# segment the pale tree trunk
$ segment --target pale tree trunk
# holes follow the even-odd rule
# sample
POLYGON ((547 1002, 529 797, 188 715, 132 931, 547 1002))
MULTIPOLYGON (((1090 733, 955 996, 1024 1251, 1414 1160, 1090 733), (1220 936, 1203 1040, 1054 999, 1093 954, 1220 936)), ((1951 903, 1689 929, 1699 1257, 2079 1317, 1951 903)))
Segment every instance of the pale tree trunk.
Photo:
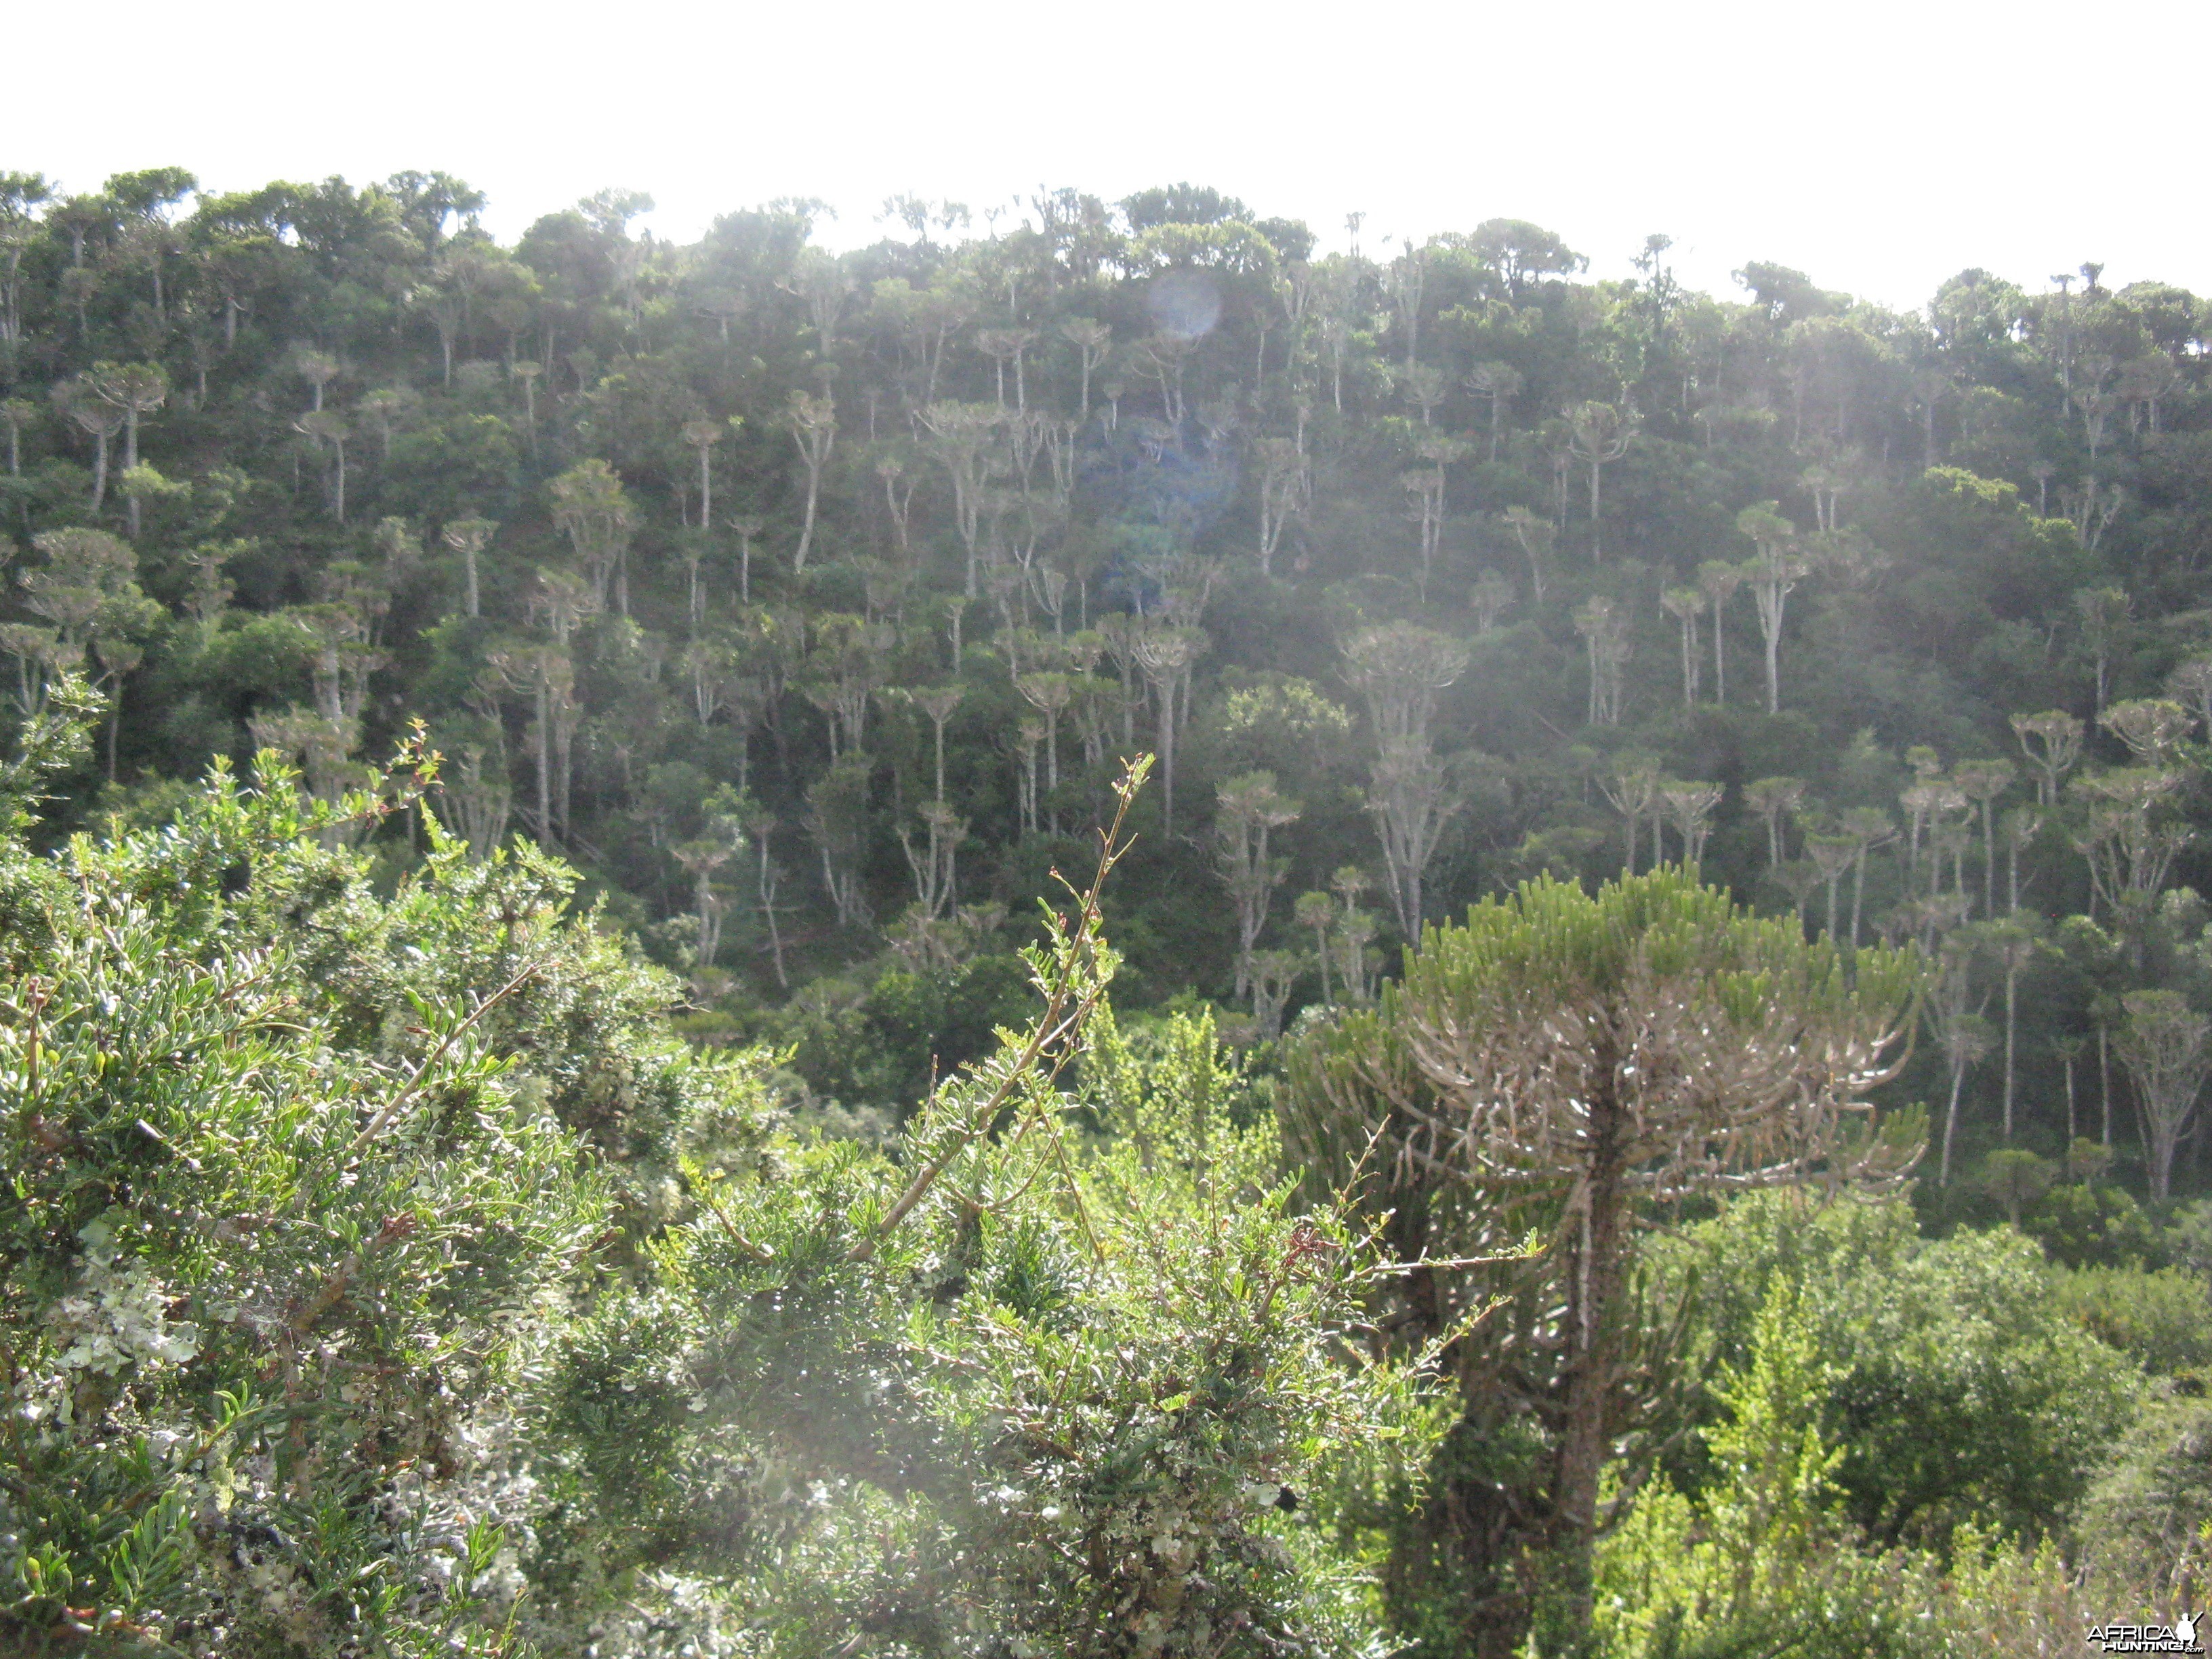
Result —
POLYGON ((550 717, 547 692, 541 683, 537 696, 538 715, 535 739, 535 765, 538 832, 542 841, 550 845, 554 838, 550 805, 552 791, 550 717))
POLYGON ((1952 1068, 1951 1083, 1939 1169, 1939 1186, 1948 1186, 1966 1066, 1954 1062, 1952 1068))
POLYGON ((2013 1141, 2014 1121, 2017 996, 2018 969, 2008 963, 2005 981, 2005 1023, 2002 1130, 2004 1145, 2009 1146, 2013 1141))
POLYGON ((2100 1091, 2102 1145, 2108 1152, 2112 1145, 2112 1099, 2108 1029, 2100 1024, 2098 1036, 2100 1091))
POLYGON ((1592 460, 1590 472, 1589 510, 1593 533, 1593 562, 1601 562, 1601 481, 1602 463, 1592 460))
POLYGON ((1163 835, 1171 836, 1174 793, 1175 690, 1171 679, 1164 685, 1155 683, 1158 714, 1158 737, 1163 785, 1163 835))

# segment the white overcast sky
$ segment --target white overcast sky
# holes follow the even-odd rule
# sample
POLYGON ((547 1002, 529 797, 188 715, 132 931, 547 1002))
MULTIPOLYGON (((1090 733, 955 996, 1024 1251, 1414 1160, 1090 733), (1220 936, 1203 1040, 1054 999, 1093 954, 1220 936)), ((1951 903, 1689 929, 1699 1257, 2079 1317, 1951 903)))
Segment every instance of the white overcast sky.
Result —
POLYGON ((2151 276, 2212 291, 2200 75, 2208 9, 2163 0, 2118 0, 2101 7, 1990 0, 1680 0, 1371 4, 1139 0, 1109 6, 1002 1, 684 5, 665 0, 307 5, 246 0, 204 8, 121 0, 92 9, 56 3, 9 7, 0 43, 15 61, 0 99, 0 167, 38 171, 82 190, 117 170, 179 163, 214 189, 340 173, 359 183, 406 167, 457 173, 490 195, 489 224, 503 236, 605 185, 651 192, 657 232, 688 239, 722 211, 784 195, 816 195, 839 209, 830 241, 870 240, 883 198, 906 190, 981 206, 1065 183, 1113 198, 1155 182, 1209 182, 1267 213, 1302 217, 1335 246, 1347 210, 1364 212, 1366 246, 1509 216, 1544 222, 1613 273, 1650 231, 1672 234, 1683 278, 1717 289, 1747 259, 1776 260, 1893 305, 1917 306, 1946 275, 1977 264, 2034 288, 2091 258, 2113 283, 2151 276))

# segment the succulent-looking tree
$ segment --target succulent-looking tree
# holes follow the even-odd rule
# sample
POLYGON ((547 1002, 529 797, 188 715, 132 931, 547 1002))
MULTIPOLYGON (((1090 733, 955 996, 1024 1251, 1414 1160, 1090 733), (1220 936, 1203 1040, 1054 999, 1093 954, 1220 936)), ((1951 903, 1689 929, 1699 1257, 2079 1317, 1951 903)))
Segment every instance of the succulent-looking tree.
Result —
POLYGON ((1486 461, 1493 465, 1498 462, 1504 405, 1521 392, 1526 381, 1521 373, 1504 362, 1486 361, 1475 363, 1467 380, 1468 389, 1488 401, 1489 410, 1486 461))
POLYGON ((1367 627, 1356 632, 1344 642, 1345 677, 1366 702, 1374 731, 1380 742, 1409 741, 1425 748, 1438 695, 1457 683, 1467 669, 1470 657, 1463 643, 1431 630, 1403 622, 1367 627))
POLYGON ((2078 760, 2086 731, 2084 721, 2071 714, 2055 709, 2032 715, 2013 714, 2008 720, 2027 759, 2038 772, 2038 804, 2047 809, 2056 805, 2063 780, 2078 760))
POLYGON ((1106 324, 1090 318, 1073 318, 1061 324, 1061 336, 1078 349, 1079 367, 1079 418, 1088 421, 1091 379, 1112 349, 1112 331, 1106 324))
POLYGON ((0 427, 5 427, 8 441, 8 469, 9 477, 20 477, 21 471, 21 436, 23 430, 37 418, 37 405, 21 397, 0 399, 0 427))
POLYGON ((2209 736, 2212 736, 2212 655, 2198 655, 2186 659, 2169 673, 2166 687, 2172 696, 2193 708, 2198 720, 2205 727, 2209 736))
POLYGON ((1326 1007, 1334 1003, 1331 979, 1331 936, 1336 919, 1337 904, 1330 892, 1316 890, 1300 895, 1294 906, 1294 919, 1297 926, 1313 932, 1316 940, 1316 957, 1321 977, 1322 1004, 1326 1007))
POLYGON ((2094 714, 2101 719, 2108 699, 2110 665, 2128 624, 2132 608, 2132 599, 2124 590, 2112 587, 2078 589, 2072 597, 2081 623, 2082 644, 2093 660, 2094 692, 2094 714))
MULTIPOLYGON (((139 434, 142 419, 165 404, 170 390, 167 372, 155 363, 100 364, 89 372, 89 382, 96 395, 122 413, 125 442, 124 467, 126 476, 139 469, 139 434)), ((139 492, 131 489, 128 498, 129 530, 134 538, 141 532, 139 492)))
POLYGON ((611 603, 618 614, 628 615, 627 560, 635 511, 620 477, 605 460, 590 457, 558 476, 547 486, 556 526, 568 539, 588 578, 598 605, 604 608, 611 603))
POLYGON ((1826 885, 1826 902, 1825 933, 1832 939, 1838 936, 1838 895, 1842 876, 1851 869, 1858 855, 1858 845, 1851 836, 1839 833, 1811 833, 1805 836, 1805 850, 1819 878, 1826 885))
POLYGON ((1589 467, 1590 482, 1589 503, 1594 562, 1602 561, 1601 481, 1603 466, 1625 456, 1636 434, 1638 421, 1633 409, 1595 400, 1578 404, 1567 410, 1565 416, 1570 430, 1569 453, 1589 467))
MULTIPOLYGON (((1919 1156, 1920 1125, 1905 1118, 1879 1130, 1865 1091, 1893 1076, 1919 974, 1911 952, 1863 951, 1854 976, 1832 940, 1808 942, 1791 921, 1753 916, 1675 867, 1584 890, 1542 879, 1474 906, 1465 923, 1431 930, 1374 1012, 1348 1012, 1296 1045, 1290 1058, 1295 1131, 1311 1168, 1350 1169, 1368 1145, 1384 1178, 1373 1202, 1424 1216, 1430 1237, 1413 1242, 1415 1254, 1459 1255, 1533 1229, 1542 1249, 1498 1265, 1505 1279, 1540 1284, 1528 1343, 1443 1313, 1434 1334, 1450 1337, 1470 1415, 1499 1397, 1524 1401, 1545 1437, 1528 1521, 1473 1527, 1457 1540, 1483 1569, 1502 1570, 1504 1599, 1538 1619, 1544 1651, 1569 1650, 1588 1629, 1604 1469, 1636 1421, 1632 1267, 1637 1219, 1644 1206, 1764 1186, 1891 1187, 1919 1156), (1512 1568, 1540 1576, 1534 1609, 1510 1589, 1512 1568)), ((1439 1525, 1467 1498, 1486 1517, 1497 1511, 1448 1474, 1439 1525)))
POLYGON ((1755 555, 1741 568, 1744 582, 1751 587, 1756 602, 1764 645, 1768 714, 1779 712, 1778 653, 1788 596, 1812 568, 1810 561, 1796 544, 1795 526, 1774 511, 1773 503, 1744 509, 1737 517, 1737 530, 1755 544, 1755 555))
POLYGON ((1513 605, 1516 596, 1513 584, 1498 571, 1486 568, 1479 574, 1470 591, 1470 607, 1475 617, 1477 635, 1487 635, 1495 629, 1502 615, 1513 605))
POLYGON ((342 374, 342 366, 335 356, 311 347, 295 347, 292 355, 295 371, 309 384, 313 397, 312 410, 319 413, 324 410, 325 388, 342 374))
POLYGON ((1401 931, 1409 940, 1419 937, 1423 872, 1455 805, 1447 797, 1443 769, 1431 753, 1429 728, 1439 694, 1458 682, 1470 661, 1467 647, 1456 640, 1406 622, 1364 627, 1343 644, 1346 679, 1366 702, 1377 747, 1368 801, 1383 848, 1391 898, 1401 931))
POLYGON ((1445 477, 1440 465, 1409 469, 1400 475, 1399 483, 1407 495, 1406 516, 1418 526, 1419 537, 1417 594, 1424 604, 1441 535, 1445 477))
POLYGON ((2001 758, 1960 761, 1953 769, 1952 781, 1966 800, 1978 808, 1981 830, 1984 884, 1982 915, 1986 918, 1994 916, 1994 864, 1995 847, 1994 803, 2012 786, 2016 772, 2012 763, 2001 758))
POLYGON ((1694 867, 1702 861, 1705 845, 1710 833, 1711 814, 1725 793, 1720 784, 1706 781, 1665 781, 1658 789, 1658 796, 1681 842, 1681 860, 1685 866, 1694 867))
POLYGON ((2043 947, 2037 927, 2021 918, 2013 915, 1987 923, 1984 936, 1987 949, 2003 975, 2004 1022, 2002 1125, 2004 1142, 2010 1146, 2014 1134, 2017 1071, 2018 992, 2021 977, 2035 962, 2043 947))
POLYGON ((319 449, 327 444, 333 453, 335 464, 328 495, 332 518, 341 526, 344 525, 348 471, 346 445, 351 435, 351 428, 342 412, 335 409, 320 409, 305 412, 294 422, 294 429, 313 442, 319 449))
POLYGON ((1994 1041, 1981 1012, 1988 999, 1974 1000, 1972 982, 1974 940, 1962 933, 1953 933, 1942 940, 1925 1006, 1927 1021, 1946 1067, 1949 1085, 1938 1171, 1938 1185, 1948 1185, 1965 1078, 1972 1066, 1985 1058, 1994 1041))
POLYGON ((1786 851, 1784 820, 1794 815, 1805 800, 1807 787, 1802 780, 1784 776, 1760 778, 1746 786, 1743 793, 1746 807, 1759 814, 1765 826, 1769 870, 1780 866, 1786 851))
POLYGON ((32 544, 46 562, 18 573, 26 608, 52 629, 49 656, 56 667, 76 667, 91 641, 129 630, 121 625, 145 601, 136 583, 137 556, 127 543, 100 529, 72 527, 39 532, 32 544))
POLYGON ((834 401, 826 392, 818 395, 794 390, 787 411, 787 423, 805 471, 805 496, 800 536, 793 556, 793 574, 803 574, 814 536, 823 473, 833 451, 837 430, 834 401))
POLYGON ((726 520, 727 526, 739 539, 739 602, 744 605, 750 605, 750 570, 753 540, 763 532, 763 521, 758 514, 746 514, 733 516, 726 520))
POLYGON ((703 837, 672 848, 672 856, 693 879, 696 930, 694 946, 697 967, 712 968, 718 951, 726 905, 715 884, 716 873, 736 855, 737 848, 727 840, 703 837))
POLYGON ((1585 639, 1589 669, 1587 720, 1592 725, 1620 724, 1623 667, 1632 653, 1632 641, 1628 616, 1613 599, 1599 594, 1576 609, 1571 617, 1576 631, 1585 639))
POLYGON ((53 388, 52 399, 58 411, 94 439, 94 485, 89 506, 96 515, 104 503, 109 472, 109 441, 125 422, 125 411, 100 395, 88 373, 60 383, 53 388))
POLYGON ((678 433, 684 443, 696 453, 698 465, 698 483, 701 501, 699 523, 703 529, 713 525, 713 482, 711 450, 726 434, 726 428, 720 423, 702 416, 685 421, 678 433))
POLYGON ((1203 629, 1157 623, 1142 629, 1133 636, 1133 657, 1151 686, 1158 720, 1158 748, 1162 782, 1163 834, 1173 835, 1173 818, 1177 691, 1190 668, 1211 645, 1210 638, 1203 629))
POLYGON ((1255 447, 1260 465, 1258 554, 1263 575, 1272 575, 1272 561, 1288 523, 1303 511, 1311 498, 1311 475, 1308 460, 1292 440, 1272 435, 1260 440, 1255 447))
POLYGON ((2056 1172, 2055 1166, 2027 1149, 2006 1147, 1994 1151, 1983 1162, 1979 1181, 1984 1191, 2004 1207, 2008 1222, 2017 1230, 2021 1225, 2023 1212, 2051 1188, 2056 1172))
POLYGON ((1558 527, 1555 522, 1542 517, 1524 506, 1509 508, 1502 516, 1504 524, 1513 534, 1531 568, 1533 600, 1540 606, 1544 601, 1552 556, 1557 544, 1558 527))
POLYGON ((1702 659, 1698 635, 1698 623, 1707 602, 1702 590, 1693 586, 1671 586, 1663 590, 1660 599, 1662 610, 1676 619, 1680 636, 1683 697, 1685 708, 1694 707, 1699 688, 1702 659))
POLYGON ((824 885, 842 927, 864 925, 871 918, 860 864, 866 828, 870 761, 864 752, 848 750, 805 792, 809 808, 806 826, 819 851, 824 885))
POLYGON ((2212 1022, 2190 1006, 2179 993, 2166 988, 2131 991, 2121 999, 2126 1015, 2112 1043, 2130 1078, 2141 1119, 2151 1199, 2162 1204, 2170 1197, 2176 1150, 2193 1121, 2208 1070, 2212 1070, 2212 1022))
POLYGON ((2194 715, 2181 703, 2163 698, 2137 698, 2112 703, 2100 714, 2097 723, 2122 741, 2138 764, 2154 767, 2170 766, 2176 762, 2194 724, 2194 715))
POLYGON ((441 537, 445 545, 463 561, 465 614, 472 618, 481 615, 479 557, 499 526, 495 522, 479 516, 470 516, 447 524, 441 537))
POLYGON ((2094 910, 2099 905, 2140 944, 2140 933, 2173 861, 2193 833, 2175 817, 2174 799, 2185 781, 2182 772, 2170 767, 2118 768, 2075 778, 2067 793, 2086 807, 2075 834, 2074 845, 2088 863, 2094 910))
POLYGON ((1218 785, 1215 829, 1220 872, 1237 914, 1238 945, 1234 994, 1241 998, 1251 986, 1254 953, 1266 922, 1273 893, 1288 873, 1288 860, 1271 856, 1268 846, 1270 832, 1297 821, 1302 807, 1279 792, 1273 774, 1262 770, 1239 775, 1218 785))
POLYGON ((117 746, 124 702, 124 684, 130 673, 143 663, 145 654, 143 647, 128 638, 95 636, 91 646, 102 670, 94 687, 105 690, 108 703, 106 744, 106 769, 108 782, 117 781, 117 746))
POLYGON ((1841 830, 1851 837, 1856 850, 1853 860, 1853 888, 1849 945, 1856 952, 1860 939, 1868 854, 1895 840, 1895 825, 1888 815, 1879 808, 1853 808, 1842 814, 1841 830))
POLYGON ((1708 560, 1699 565, 1696 583, 1711 606, 1716 678, 1716 704, 1725 704, 1724 622, 1727 605, 1744 580, 1741 567, 1726 560, 1708 560))
POLYGON ((1660 861, 1659 831, 1656 817, 1662 780, 1657 763, 1648 756, 1631 754, 1617 757, 1610 769, 1598 779, 1600 791, 1625 819, 1626 848, 1625 871, 1632 876, 1638 872, 1638 849, 1640 827, 1645 817, 1654 817, 1653 864, 1660 861))
POLYGON ((1366 803, 1383 852, 1389 892, 1401 934, 1409 939, 1419 938, 1425 914, 1425 874, 1446 826, 1462 804, 1453 793, 1445 766, 1427 747, 1400 738, 1385 744, 1373 763, 1366 803))

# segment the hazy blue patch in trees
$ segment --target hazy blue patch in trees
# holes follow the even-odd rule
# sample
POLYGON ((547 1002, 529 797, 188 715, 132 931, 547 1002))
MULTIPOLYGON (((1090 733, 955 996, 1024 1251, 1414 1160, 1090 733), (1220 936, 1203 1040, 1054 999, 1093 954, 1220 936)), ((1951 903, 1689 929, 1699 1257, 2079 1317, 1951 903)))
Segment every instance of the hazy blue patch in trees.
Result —
POLYGON ((1401 574, 1382 571, 1361 571, 1328 583, 1322 591, 1317 608, 1330 632, 1332 649, 1336 640, 1363 626, 1396 621, 1421 622, 1423 612, 1414 584, 1401 574))
POLYGON ((2028 477, 2051 436, 2039 410, 2026 398, 1988 387, 1977 387, 1957 400, 1956 417, 1962 432, 1950 448, 1948 458, 1965 469, 1990 477, 2028 477))
POLYGON ((2199 504, 2212 497, 2212 432, 2191 431, 2166 434, 2158 447, 2140 457, 2136 481, 2146 507, 2167 517, 2168 525, 2186 538, 2184 545, 2174 550, 2183 565, 2193 570, 2206 566, 2204 513, 2199 504))
MULTIPOLYGON (((1328 617, 1288 584, 1231 580, 1217 583, 1206 607, 1206 627, 1218 638, 1223 683, 1233 685, 1254 674, 1301 678, 1313 676, 1316 664, 1329 662, 1335 650, 1336 633, 1328 617)), ((1341 688, 1331 688, 1328 696, 1341 696, 1341 688)))
MULTIPOLYGON (((185 781, 202 775, 216 757, 233 754, 240 731, 234 716, 218 700, 204 691, 194 690, 158 697, 161 712, 158 722, 148 732, 142 724, 141 742, 149 752, 143 758, 155 763, 148 770, 185 781)), ((176 687, 178 676, 168 680, 171 687, 176 687)))
POLYGON ((1178 268, 1162 272, 1149 280, 1145 298, 1146 313, 1157 331, 1178 340, 1196 341, 1211 332, 1221 319, 1223 295, 1219 280, 1209 272, 1178 268))
POLYGON ((1236 504, 1240 463, 1233 449, 1210 454, 1200 446, 1177 440, 1150 446, 1138 435, 1135 422, 1127 420, 1108 445, 1097 450, 1085 472, 1085 489, 1097 499, 1103 520, 1119 520, 1124 537, 1133 533, 1146 539, 1116 552, 1108 568, 1108 575, 1126 577, 1131 559, 1171 550, 1188 550, 1222 520, 1236 504))

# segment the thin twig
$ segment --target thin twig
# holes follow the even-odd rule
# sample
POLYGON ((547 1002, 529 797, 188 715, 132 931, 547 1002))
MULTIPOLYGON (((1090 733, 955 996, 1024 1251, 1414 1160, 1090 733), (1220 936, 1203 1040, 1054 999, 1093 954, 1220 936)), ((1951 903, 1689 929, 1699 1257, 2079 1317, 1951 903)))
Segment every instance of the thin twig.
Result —
POLYGON ((348 1146, 348 1158, 355 1156, 381 1133, 407 1102, 418 1091, 431 1072, 455 1042, 476 1024, 490 1009, 548 965, 549 957, 526 963, 520 971, 449 1031, 390 1102, 379 1112, 348 1146))
POLYGON ((1047 1083, 1048 1087, 1064 1066, 1097 999, 1096 994, 1081 999, 1073 1011, 1066 1010, 1078 972, 1096 968, 1099 895, 1106 878, 1127 848, 1116 843, 1131 801, 1146 769, 1141 758, 1116 787, 1119 805, 1111 825, 1101 832, 1101 854, 1089 890, 1080 896, 1079 910, 1072 932, 1059 942, 1057 971, 1047 992, 1046 1007, 1000 1082, 944 1149, 923 1166, 872 1231, 852 1246, 846 1259, 854 1265, 870 1261, 878 1245, 921 1200, 955 1158, 986 1131, 1016 1090, 1030 1085, 1034 1066, 1048 1048, 1060 1045, 1047 1083))

